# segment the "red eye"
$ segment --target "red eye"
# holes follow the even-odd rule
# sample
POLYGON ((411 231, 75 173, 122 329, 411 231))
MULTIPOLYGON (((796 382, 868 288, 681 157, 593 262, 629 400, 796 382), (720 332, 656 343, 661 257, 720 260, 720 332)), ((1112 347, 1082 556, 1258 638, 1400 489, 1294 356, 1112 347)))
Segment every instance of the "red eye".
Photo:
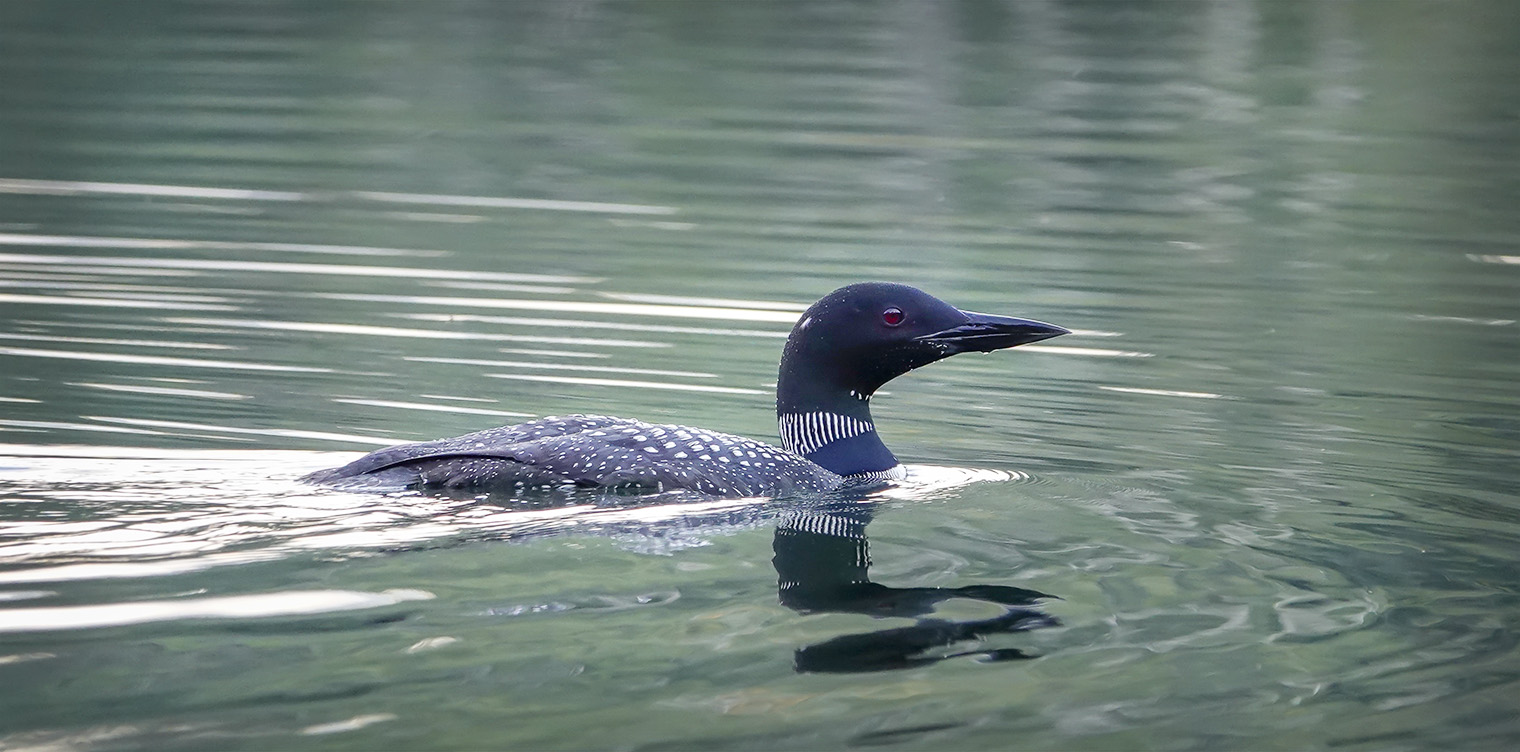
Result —
POLYGON ((890 327, 895 327, 901 324, 905 319, 905 315, 899 308, 893 307, 889 307, 882 312, 881 317, 884 324, 890 327))

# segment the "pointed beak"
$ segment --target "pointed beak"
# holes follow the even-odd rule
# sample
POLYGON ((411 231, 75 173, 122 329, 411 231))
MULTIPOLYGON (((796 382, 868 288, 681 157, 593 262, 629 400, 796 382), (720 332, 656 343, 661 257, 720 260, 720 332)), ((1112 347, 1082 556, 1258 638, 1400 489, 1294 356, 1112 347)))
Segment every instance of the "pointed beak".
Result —
POLYGON ((967 352, 987 352, 1037 342, 1070 333, 1066 328, 1033 320, 963 311, 968 318, 967 322, 938 332, 918 337, 917 341, 933 345, 948 354, 967 352))

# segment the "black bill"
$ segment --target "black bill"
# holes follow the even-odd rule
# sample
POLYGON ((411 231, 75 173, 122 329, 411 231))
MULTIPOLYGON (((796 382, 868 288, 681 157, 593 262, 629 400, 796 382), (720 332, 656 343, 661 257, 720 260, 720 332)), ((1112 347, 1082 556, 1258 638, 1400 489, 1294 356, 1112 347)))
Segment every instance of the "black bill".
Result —
POLYGON ((965 323, 934 333, 917 337, 917 341, 928 343, 945 350, 950 354, 965 352, 988 352, 1036 342, 1071 333, 1067 328, 1033 320, 964 311, 969 320, 965 323))

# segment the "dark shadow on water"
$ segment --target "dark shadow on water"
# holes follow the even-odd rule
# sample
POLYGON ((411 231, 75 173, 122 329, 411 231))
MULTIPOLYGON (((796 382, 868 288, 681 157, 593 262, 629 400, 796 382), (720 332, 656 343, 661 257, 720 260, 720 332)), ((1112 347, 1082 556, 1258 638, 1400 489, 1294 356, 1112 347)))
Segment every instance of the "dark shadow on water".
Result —
MULTIPOLYGON (((864 531, 881 504, 865 490, 840 494, 816 495, 712 509, 689 509, 667 519, 584 519, 569 528, 557 524, 501 531, 487 537, 520 540, 570 532, 653 540, 725 527, 755 527, 775 523, 772 562, 777 573, 779 602, 801 614, 846 613, 917 620, 909 626, 839 636, 797 649, 793 658, 796 671, 804 673, 870 672, 921 667, 956 657, 974 657, 986 663, 1038 658, 1020 649, 981 647, 975 643, 990 637, 1059 625, 1058 619, 1037 609, 1038 601, 1056 596, 1029 589, 997 584, 975 584, 956 587, 892 587, 871 581, 869 543, 864 531), (973 600, 1002 607, 1002 614, 990 618, 961 620, 934 617, 936 606, 950 599, 973 600)), ((453 497, 468 505, 487 505, 514 510, 534 510, 585 505, 599 510, 646 509, 713 498, 682 493, 653 495, 604 489, 538 489, 526 492, 465 497, 447 493, 427 495, 453 497)))
POLYGON ((1032 607, 1040 600, 1054 596, 1028 589, 991 584, 950 587, 893 588, 869 580, 870 555, 865 530, 874 513, 873 504, 848 502, 792 512, 777 525, 773 546, 781 603, 801 613, 855 613, 878 617, 905 617, 919 619, 913 626, 843 635, 798 649, 795 654, 796 671, 828 673, 877 671, 919 667, 954 657, 975 656, 986 662, 1020 660, 1037 657, 1013 648, 944 652, 937 649, 998 634, 1019 632, 1059 624, 1055 618, 1032 607), (928 618, 938 603, 954 598, 977 600, 1001 606, 1005 613, 992 618, 960 621, 928 618))

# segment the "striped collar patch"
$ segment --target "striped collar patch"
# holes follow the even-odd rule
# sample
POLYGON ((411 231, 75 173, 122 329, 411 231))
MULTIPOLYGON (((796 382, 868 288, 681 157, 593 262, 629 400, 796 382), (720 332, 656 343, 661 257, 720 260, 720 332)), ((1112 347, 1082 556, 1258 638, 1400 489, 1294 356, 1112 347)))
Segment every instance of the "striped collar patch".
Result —
POLYGON ((861 435, 875 430, 872 423, 843 415, 821 411, 783 414, 778 417, 780 437, 784 448, 799 455, 807 455, 832 442, 861 435))

